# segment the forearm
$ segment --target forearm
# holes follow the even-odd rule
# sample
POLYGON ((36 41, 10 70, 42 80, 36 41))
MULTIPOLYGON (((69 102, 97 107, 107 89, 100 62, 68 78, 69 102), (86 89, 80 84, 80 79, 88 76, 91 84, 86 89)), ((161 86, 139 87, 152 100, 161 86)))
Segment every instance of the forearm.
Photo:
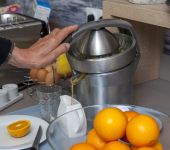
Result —
POLYGON ((3 38, 0 37, 0 65, 5 64, 9 64, 17 67, 24 68, 25 68, 26 58, 24 58, 24 54, 23 52, 24 50, 17 48, 14 44, 14 43, 7 39, 3 38))

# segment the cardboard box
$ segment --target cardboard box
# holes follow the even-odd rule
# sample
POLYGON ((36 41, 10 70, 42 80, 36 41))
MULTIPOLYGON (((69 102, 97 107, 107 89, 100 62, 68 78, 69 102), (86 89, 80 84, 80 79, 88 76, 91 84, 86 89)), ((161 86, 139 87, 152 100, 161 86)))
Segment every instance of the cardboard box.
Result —
POLYGON ((34 0, 34 4, 33 9, 34 9, 34 13, 33 17, 44 21, 47 23, 48 23, 51 11, 51 7, 49 1, 47 0, 34 0))
POLYGON ((18 4, 13 4, 8 6, 2 7, 0 7, 0 14, 9 13, 19 13, 21 10, 21 6, 18 4))

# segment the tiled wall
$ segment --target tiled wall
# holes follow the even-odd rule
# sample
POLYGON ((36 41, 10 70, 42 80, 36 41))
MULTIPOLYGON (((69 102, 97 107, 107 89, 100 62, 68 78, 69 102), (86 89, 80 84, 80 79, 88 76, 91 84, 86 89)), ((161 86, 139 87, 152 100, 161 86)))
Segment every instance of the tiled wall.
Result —
MULTIPOLYGON (((52 6, 52 11, 50 19, 51 24, 55 26, 65 26, 73 24, 81 24, 85 22, 86 21, 86 17, 85 8, 87 7, 102 8, 102 0, 49 0, 52 6)), ((16 2, 21 4, 23 9, 22 8, 22 13, 29 15, 32 15, 33 10, 32 8, 33 0, 7 0, 8 3, 12 3, 16 2)))

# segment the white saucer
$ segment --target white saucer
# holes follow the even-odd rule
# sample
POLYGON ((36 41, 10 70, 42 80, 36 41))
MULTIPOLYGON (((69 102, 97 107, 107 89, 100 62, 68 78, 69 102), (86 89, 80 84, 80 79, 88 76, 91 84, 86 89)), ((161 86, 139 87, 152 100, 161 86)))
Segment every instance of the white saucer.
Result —
POLYGON ((17 97, 13 99, 6 102, 5 104, 1 105, 0 106, 0 111, 1 111, 15 103, 23 98, 23 93, 19 93, 17 97))
POLYGON ((16 150, 25 149, 31 147, 32 145, 37 132, 39 125, 41 125, 43 132, 41 139, 41 143, 42 142, 46 140, 46 131, 47 129, 49 124, 45 121, 39 118, 25 115, 6 115, 4 116, 0 116, 0 150, 16 150), (8 130, 7 132, 6 126, 13 122, 17 121, 19 120, 29 120, 31 123, 31 129, 29 134, 24 137, 20 138, 15 138, 9 135, 8 130))

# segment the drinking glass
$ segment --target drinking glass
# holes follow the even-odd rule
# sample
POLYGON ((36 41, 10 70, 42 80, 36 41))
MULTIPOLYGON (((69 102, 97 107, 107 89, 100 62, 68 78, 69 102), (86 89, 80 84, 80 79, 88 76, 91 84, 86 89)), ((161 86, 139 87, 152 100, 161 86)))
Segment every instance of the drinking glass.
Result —
POLYGON ((39 103, 41 117, 48 122, 54 121, 55 117, 57 117, 57 113, 60 101, 60 98, 62 90, 61 86, 55 85, 49 86, 43 85, 39 85, 36 90, 36 95, 38 99, 39 103))

